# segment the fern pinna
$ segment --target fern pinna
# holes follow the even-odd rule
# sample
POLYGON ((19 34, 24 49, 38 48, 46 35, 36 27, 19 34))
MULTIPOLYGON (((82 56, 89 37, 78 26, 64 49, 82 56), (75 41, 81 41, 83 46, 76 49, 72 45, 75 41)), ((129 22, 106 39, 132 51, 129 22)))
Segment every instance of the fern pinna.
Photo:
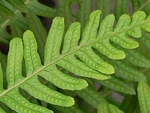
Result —
MULTIPOLYGON (((99 21, 101 12, 99 9, 91 13, 88 21, 82 33, 80 32, 81 27, 80 23, 76 22, 72 23, 69 27, 66 33, 65 32, 64 19, 61 17, 56 17, 53 21, 52 26, 49 32, 46 42, 44 53, 44 64, 41 63, 41 60, 37 51, 37 43, 34 36, 32 32, 28 30, 23 34, 23 40, 17 37, 11 40, 10 45, 10 49, 8 54, 7 63, 6 76, 7 84, 7 88, 3 88, 3 73, 1 65, 0 68, 0 101, 16 112, 21 113, 52 113, 53 111, 42 106, 37 105, 30 102, 20 93, 20 89, 23 90, 35 98, 54 105, 59 105, 55 107, 57 108, 66 110, 68 108, 59 108, 58 106, 67 107, 70 109, 74 109, 74 112, 76 112, 76 106, 68 107, 75 104, 73 97, 65 95, 52 89, 41 83, 39 77, 44 79, 48 81, 60 89, 71 90, 75 91, 76 94, 83 98, 95 108, 96 108, 98 113, 124 113, 116 107, 109 103, 102 97, 96 91, 96 94, 91 86, 87 87, 88 85, 88 79, 94 80, 98 80, 101 84, 105 86, 123 93, 128 94, 134 95, 136 93, 134 88, 124 81, 119 81, 117 77, 112 75, 112 77, 109 75, 115 73, 115 68, 119 74, 120 72, 120 77, 125 78, 131 81, 138 81, 139 83, 138 90, 140 106, 143 110, 143 112, 148 109, 143 107, 149 103, 144 96, 150 98, 148 94, 149 88, 145 82, 146 80, 145 76, 141 72, 136 70, 133 67, 129 68, 123 59, 127 56, 125 53, 129 54, 128 50, 137 48, 139 46, 138 42, 131 38, 140 38, 142 35, 142 30, 150 33, 150 16, 146 17, 145 13, 141 11, 135 12, 131 19, 127 14, 122 15, 119 19, 116 25, 114 25, 115 18, 113 14, 108 15, 102 22, 99 21), (96 100, 89 100, 91 99, 90 95, 92 95, 96 100), (25 62, 25 69, 27 70, 22 70, 22 67, 25 62), (142 94, 143 90, 147 94, 142 94)), ((5 111, 0 107, 0 113, 5 113, 5 111)), ((149 63, 145 65, 149 68, 149 63)))

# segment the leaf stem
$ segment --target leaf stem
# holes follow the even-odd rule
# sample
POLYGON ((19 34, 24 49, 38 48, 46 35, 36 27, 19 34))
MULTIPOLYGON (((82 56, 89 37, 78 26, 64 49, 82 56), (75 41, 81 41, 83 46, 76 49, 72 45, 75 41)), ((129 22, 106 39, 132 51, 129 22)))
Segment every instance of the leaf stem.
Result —
POLYGON ((143 9, 144 7, 150 3, 150 0, 146 1, 148 2, 144 2, 146 3, 142 5, 137 11, 139 11, 143 9))

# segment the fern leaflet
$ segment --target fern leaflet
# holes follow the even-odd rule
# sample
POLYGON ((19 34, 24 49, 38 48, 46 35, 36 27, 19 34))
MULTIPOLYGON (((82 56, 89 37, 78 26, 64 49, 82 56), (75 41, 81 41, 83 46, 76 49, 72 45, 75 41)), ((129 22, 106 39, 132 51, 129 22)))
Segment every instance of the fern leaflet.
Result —
POLYGON ((138 99, 140 107, 141 112, 144 113, 149 113, 150 109, 150 106, 149 108, 150 104, 150 89, 148 85, 146 84, 148 83, 140 82, 139 81, 138 88, 138 99))

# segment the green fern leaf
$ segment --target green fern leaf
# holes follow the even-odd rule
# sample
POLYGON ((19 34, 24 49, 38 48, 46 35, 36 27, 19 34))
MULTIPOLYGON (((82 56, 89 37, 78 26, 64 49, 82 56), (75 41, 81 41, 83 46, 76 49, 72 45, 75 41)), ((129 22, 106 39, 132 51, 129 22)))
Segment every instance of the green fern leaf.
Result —
POLYGON ((46 30, 43 26, 39 18, 31 11, 27 13, 26 12, 26 17, 28 25, 28 29, 32 30, 33 34, 34 33, 36 40, 38 44, 38 46, 42 46, 38 48, 38 52, 40 53, 40 56, 43 63, 44 55, 43 57, 44 53, 44 48, 46 40, 47 34, 46 30))
POLYGON ((15 22, 11 22, 10 24, 11 34, 12 37, 18 37, 22 38, 23 31, 22 30, 18 25, 17 27, 15 22))
MULTIPOLYGON (((31 31, 27 31, 25 35, 24 33, 24 46, 25 46, 24 50, 24 54, 26 67, 28 67, 27 70, 27 76, 29 75, 33 75, 31 74, 35 72, 33 71, 40 70, 38 69, 42 66, 41 63, 40 58, 37 52, 37 47, 36 42, 34 36, 31 31), (33 49, 30 49, 31 48, 33 49)), ((34 78, 29 80, 27 83, 27 84, 22 85, 21 87, 25 90, 32 95, 33 95, 38 98, 43 99, 45 100, 43 101, 49 102, 55 104, 61 105, 62 103, 60 100, 60 99, 63 100, 63 95, 60 94, 54 91, 53 91, 46 87, 42 85, 41 86, 38 80, 37 79, 39 78, 35 77, 34 78), (44 96, 44 99, 42 95, 43 95, 42 92, 47 92, 47 95, 44 96), (35 92, 32 91, 35 90, 39 95, 36 95, 35 92), (28 90, 29 86, 31 90, 28 91, 28 90), (57 97, 59 94, 59 99, 57 100, 58 97, 57 97), (34 88, 31 87, 33 84, 34 88), (37 87, 41 87, 40 89, 37 87), (51 96, 49 95, 50 93, 51 95, 51 96), (54 99, 55 97, 56 99, 56 100, 54 99), (33 89, 36 88, 38 89, 33 89), (40 90, 41 88, 41 92, 40 90)), ((68 104, 70 104, 72 105, 74 103, 72 99, 73 98, 68 97, 68 98, 64 96, 64 99, 63 104, 64 102, 65 104, 65 100, 66 98, 66 104, 63 105, 68 106, 69 106, 68 104), (67 101, 69 103, 67 104, 67 101)))
POLYGON ((23 1, 24 0, 5 0, 15 8, 23 12, 27 12, 27 8, 23 1))
MULTIPOLYGON (((23 110, 28 109, 29 109, 30 112, 38 112, 38 109, 41 109, 39 113, 45 113, 45 110, 48 112, 50 110, 46 110, 45 108, 36 107, 30 111, 31 110, 27 107, 30 106, 34 106, 21 96, 17 90, 18 90, 17 84, 18 86, 20 83, 20 80, 22 80, 21 73, 21 64, 23 56, 23 48, 22 44, 21 39, 16 38, 10 42, 10 50, 8 56, 8 60, 12 61, 16 61, 14 62, 9 62, 7 65, 7 74, 9 78, 7 80, 9 81, 8 86, 9 90, 7 90, 1 94, 2 100, 0 100, 6 104, 9 100, 10 104, 7 104, 8 106, 16 111, 24 113, 25 111, 23 110), (14 95, 16 95, 18 98, 22 103, 15 103, 14 99, 15 99, 14 95), (27 104, 28 102, 28 105, 23 106, 24 100, 27 104), (17 104, 15 105, 20 105, 20 108, 16 107, 13 103, 17 104), (14 90, 11 91, 8 91, 12 89, 12 86, 14 90), (14 100, 12 97, 9 97, 13 95, 14 100), (16 88, 16 91, 13 91, 15 90, 16 88), (19 84, 16 83, 18 83, 19 81, 19 84)), ((34 77, 35 78, 30 78, 33 76, 29 76, 30 80, 29 81, 27 77, 24 82, 26 83, 20 85, 21 88, 25 90, 30 94, 34 96, 47 102, 59 105, 69 106, 73 104, 74 104, 73 98, 65 96, 54 91, 49 89, 48 87, 42 85, 38 80, 38 78, 34 77)), ((28 67, 27 74, 27 76, 32 74, 34 70, 40 66, 40 59, 37 53, 36 52, 37 46, 34 38, 32 33, 29 31, 28 30, 24 36, 25 55, 26 66, 28 67), (29 49, 32 48, 31 50, 29 49)))
MULTIPOLYGON (((57 64, 65 69, 66 69, 75 74, 81 76, 85 77, 89 77, 99 79, 107 79, 110 77, 105 75, 104 75, 95 71, 96 70, 93 70, 88 67, 83 63, 80 61, 76 59, 74 55, 66 55, 68 56, 58 62, 57 64), (75 64, 77 65, 74 65, 75 64)), ((48 37, 47 42, 48 43, 45 48, 46 48, 45 53, 46 53, 45 56, 45 62, 52 62, 52 61, 56 59, 60 56, 59 52, 60 46, 57 46, 61 44, 61 40, 60 38, 64 37, 63 36, 63 32, 64 28, 62 25, 63 20, 58 18, 55 19, 55 20, 59 27, 57 29, 56 26, 52 26, 52 30, 51 28, 49 35, 50 34, 48 37), (50 41, 50 37, 52 37, 57 30, 57 34, 55 34, 55 37, 51 38, 51 40, 50 41), (52 44, 55 48, 52 49, 52 44), (56 31, 52 31, 53 28, 56 31), (59 41, 58 40, 57 38, 59 38, 59 41), (59 22, 60 20, 60 24, 59 22), (56 20, 57 19, 59 20, 56 20), (53 50, 54 49, 56 50, 53 50), (54 59, 51 59, 52 58, 54 59), (48 58, 48 61, 47 60, 48 58)), ((89 32, 89 30, 88 26, 90 26, 92 29, 93 27, 92 25, 91 27, 91 22, 92 24, 94 20, 96 21, 99 19, 94 17, 96 16, 97 18, 100 13, 101 12, 99 11, 94 12, 96 13, 90 14, 93 16, 90 16, 91 19, 88 25, 87 28, 84 29, 87 29, 89 32), (95 14, 99 13, 98 15, 95 14)), ((86 39, 86 37, 91 38, 89 35, 90 34, 85 33, 85 36, 83 35, 86 39)), ((66 38, 65 40, 64 38, 64 42, 68 41, 68 40, 72 41, 70 39, 66 38)), ((77 47, 78 42, 73 42, 77 47)), ((82 40, 81 42, 81 45, 84 43, 89 43, 85 41, 82 43, 82 40)), ((79 36, 80 35, 75 35, 78 36, 77 39, 79 39, 79 36)), ((95 31, 93 31, 93 34, 95 34, 95 31)), ((68 30, 70 31, 70 30, 72 27, 68 30)), ((69 47, 71 46, 69 45, 68 45, 69 47)), ((65 48, 67 47, 65 46, 64 46, 65 48)), ((79 26, 78 29, 79 31, 79 26)), ((71 39, 73 38, 72 36, 71 39)), ((78 40, 73 40, 76 41, 78 40)), ((70 41, 69 43, 71 44, 70 41)), ((94 24, 95 26, 95 23, 94 24)))
POLYGON ((128 8, 129 0, 115 0, 114 13, 117 21, 121 15, 124 14, 128 14, 129 10, 128 12, 128 8))
POLYGON ((57 11, 58 15, 64 17, 65 21, 64 19, 65 23, 65 30, 68 29, 69 26, 72 22, 73 16, 71 6, 71 0, 66 0, 68 1, 64 0, 60 0, 62 1, 59 1, 59 6, 57 11))
POLYGON ((138 87, 138 99, 140 107, 141 113, 149 113, 150 111, 150 106, 149 108, 150 104, 150 90, 149 86, 145 83, 143 82, 139 82, 138 87))
POLYGON ((140 5, 141 1, 139 0, 138 1, 137 3, 137 0, 132 0, 133 11, 136 12, 140 6, 141 4, 140 5))
POLYGON ((95 91, 95 89, 90 86, 80 91, 75 91, 77 94, 79 96, 84 99, 84 100, 95 108, 97 109, 99 104, 99 103, 106 102, 106 100, 100 95, 99 94, 99 93, 95 91))
MULTIPOLYGON (((81 51, 76 52, 75 55, 76 55, 87 65, 93 69, 101 72, 102 73, 106 74, 110 74, 114 73, 114 71, 113 67, 106 62, 105 62, 99 57, 95 54, 91 48, 92 47, 84 47, 86 48, 79 50, 81 51)), ((82 40, 81 38, 80 45, 81 45, 85 43, 88 43, 86 44, 93 42, 94 39, 96 38, 98 26, 100 17, 99 14, 102 13, 98 11, 96 12, 95 10, 95 13, 91 14, 89 18, 91 19, 89 20, 87 25, 86 25, 82 35, 82 40)), ((77 45, 77 42, 76 43, 77 45)))
POLYGON ((86 1, 82 0, 79 0, 79 3, 80 7, 77 13, 76 18, 77 16, 77 21, 81 23, 81 31, 83 31, 84 25, 85 27, 87 20, 88 22, 88 18, 92 10, 92 1, 90 0, 86 1))
POLYGON ((9 92, 4 96, 2 96, 0 100, 14 110, 20 113, 32 112, 33 113, 44 113, 48 112, 49 113, 53 113, 52 111, 47 109, 43 107, 37 106, 39 105, 32 104, 22 96, 20 94, 18 91, 18 89, 15 90, 15 88, 13 91, 9 92))
MULTIPOLYGON (((132 16, 132 20, 130 25, 131 27, 138 23, 138 24, 142 24, 146 17, 146 14, 144 12, 140 11, 137 12, 133 14, 135 15, 132 16)), ((141 35, 141 31, 140 27, 135 27, 137 28, 131 29, 128 31, 127 30, 127 34, 131 36, 136 38, 140 38, 142 34, 141 35)), ((144 25, 146 25, 145 23, 144 25)), ((141 27, 142 27, 142 26, 141 25, 141 27)))
POLYGON ((43 113, 46 111, 50 111, 44 108, 41 108, 31 104, 26 99, 22 97, 18 91, 17 83, 21 81, 23 77, 21 76, 22 74, 22 64, 23 52, 23 48, 21 39, 17 38, 16 38, 10 42, 10 48, 8 56, 8 61, 11 61, 7 63, 7 70, 6 72, 8 84, 8 90, 5 90, 2 94, 1 92, 1 96, 0 100, 4 103, 8 105, 8 106, 16 111, 24 113, 24 112, 29 111, 33 111, 31 112, 37 113, 35 112, 41 111, 43 113), (31 110, 32 106, 34 107, 36 107, 31 110), (10 62, 13 61, 15 62, 10 62), (12 89, 14 90, 11 90, 12 89))
POLYGON ((139 10, 141 10, 145 12, 147 12, 145 13, 149 15, 149 1, 145 0, 132 0, 132 5, 134 13, 135 12, 139 10))
MULTIPOLYGON (((139 46, 138 42, 135 41, 130 38, 129 37, 128 35, 124 33, 120 33, 119 35, 111 37, 110 40, 124 48, 129 49, 137 48, 139 46)), ((118 32, 122 29, 123 31, 123 29, 127 29, 130 24, 131 20, 132 19, 128 16, 130 15, 124 14, 119 18, 119 19, 116 26, 114 30, 114 32, 118 32)))
POLYGON ((141 72, 137 70, 131 66, 128 65, 124 60, 120 61, 114 61, 102 56, 103 55, 98 55, 101 57, 112 65, 113 65, 114 69, 115 69, 116 75, 122 78, 124 78, 131 81, 146 81, 146 79, 145 75, 141 72))
POLYGON ((146 58, 141 54, 135 50, 125 50, 126 55, 128 56, 125 58, 133 64, 140 67, 146 67, 146 68, 150 67, 150 63, 149 59, 146 58))
POLYGON ((0 113, 6 113, 1 107, 0 109, 0 113))
POLYGON ((4 96, 0 99, 1 101, 14 110, 20 113, 32 112, 35 113, 45 113, 45 112, 49 113, 53 113, 52 111, 47 109, 43 107, 40 107, 34 104, 32 104, 22 96, 20 94, 18 91, 18 89, 15 90, 15 88, 13 91, 9 92, 4 96))
POLYGON ((94 106, 92 106, 88 103, 86 101, 82 100, 81 103, 82 106, 79 106, 81 110, 85 113, 96 113, 96 110, 92 107, 94 106))
POLYGON ((145 46, 150 47, 150 36, 149 38, 150 33, 145 31, 142 31, 142 38, 138 41, 140 42, 145 45, 145 46))
POLYGON ((16 38, 15 39, 11 41, 10 46, 10 47, 7 60, 8 60, 7 65, 6 75, 7 75, 8 88, 10 88, 14 86, 22 77, 22 68, 23 52, 23 48, 21 40, 22 39, 16 38))
POLYGON ((71 113, 69 112, 74 113, 85 113, 79 109, 79 108, 74 105, 75 106, 68 107, 64 107, 54 106, 54 108, 58 109, 61 113, 63 111, 65 113, 71 113))
POLYGON ((138 47, 139 46, 138 42, 135 41, 130 38, 128 38, 130 37, 125 34, 120 34, 120 35, 112 37, 111 39, 110 37, 110 40, 124 48, 129 49, 133 49, 138 47))
POLYGON ((98 9, 102 11, 103 12, 101 16, 101 20, 103 20, 109 13, 110 15, 111 9, 111 1, 109 0, 96 0, 96 9, 98 9))
POLYGON ((34 12, 34 14, 38 15, 39 16, 48 17, 46 18, 51 18, 56 16, 56 10, 49 7, 41 4, 38 2, 36 1, 38 0, 32 0, 31 2, 30 0, 27 6, 28 9, 34 12))
POLYGON ((9 41, 7 41, 11 39, 11 35, 5 30, 7 29, 3 30, 2 29, 0 30, 1 36, 2 39, 0 39, 4 42, 2 43, 9 44, 9 41))
POLYGON ((74 102, 73 98, 72 98, 68 96, 66 96, 55 91, 41 84, 38 80, 38 78, 34 78, 36 77, 33 78, 26 82, 26 84, 22 84, 21 87, 23 89, 28 92, 28 93, 34 97, 44 101, 48 103, 51 103, 52 104, 66 107, 71 106, 75 103, 74 102))
POLYGON ((116 91, 121 92, 126 94, 130 94, 135 95, 135 91, 133 87, 132 87, 128 84, 120 79, 119 79, 116 77, 111 77, 110 79, 102 81, 99 81, 99 83, 107 87, 116 91))
POLYGON ((131 66, 129 66, 126 62, 122 60, 120 61, 118 60, 114 61, 102 56, 101 54, 100 57, 101 57, 105 60, 109 62, 115 69, 116 73, 116 75, 122 78, 124 78, 131 81, 146 81, 146 79, 145 75, 141 72, 137 70, 131 66))
POLYGON ((18 13, 18 15, 16 15, 17 17, 16 21, 11 22, 17 25, 17 26, 24 30, 27 30, 28 28, 27 22, 26 18, 21 14, 23 13, 18 13))
POLYGON ((0 64, 0 92, 2 92, 4 90, 3 85, 3 73, 1 65, 1 62, 0 64))
POLYGON ((80 23, 76 22, 76 23, 71 24, 69 28, 68 29, 68 30, 65 35, 64 40, 63 44, 64 42, 64 44, 62 52, 62 54, 65 54, 72 51, 78 47, 78 41, 80 38, 80 25, 81 27, 80 23))
POLYGON ((0 35, 0 42, 4 43, 5 44, 9 44, 9 42, 5 37, 4 35, 0 35))
POLYGON ((124 110, 124 113, 134 113, 135 110, 138 104, 137 96, 133 95, 125 95, 124 99, 123 100, 123 101, 119 107, 119 110, 120 108, 123 112, 124 110), (136 104, 131 104, 131 103, 135 103, 136 104))
POLYGON ((124 62, 118 61, 112 61, 112 65, 113 65, 116 71, 116 74, 120 75, 119 76, 128 80, 135 81, 146 81, 146 78, 144 74, 132 67, 128 65, 124 62))
MULTIPOLYGON (((150 24, 148 23, 149 24, 144 24, 141 28, 146 31, 149 32, 150 32, 150 24)), ((150 20, 150 16, 148 16, 145 21, 149 21, 150 20)))
POLYGON ((89 17, 89 21, 87 21, 87 23, 82 34, 82 39, 81 37, 80 45, 86 44, 90 44, 91 43, 96 39, 97 31, 97 30, 99 26, 99 21, 101 13, 102 12, 98 10, 96 11, 94 12, 96 13, 91 13, 91 15, 89 17))
POLYGON ((1 74, 5 76, 6 74, 6 70, 7 60, 6 55, 5 55, 0 52, 0 60, 2 68, 3 73, 1 74))
POLYGON ((113 74, 114 72, 114 67, 113 69, 112 65, 109 64, 103 60, 90 49, 92 48, 87 48, 87 47, 77 52, 76 54, 84 63, 85 61, 85 64, 93 69, 98 71, 104 74, 113 74))
POLYGON ((8 8, 1 3, 0 4, 0 16, 4 17, 2 18, 13 19, 15 16, 15 14, 8 8))
MULTIPOLYGON (((101 53, 109 58, 114 59, 121 59, 125 58, 125 56, 124 52, 115 48, 115 47, 111 45, 108 38, 104 40, 102 40, 100 41, 93 46, 95 49, 96 49, 101 53)), ((114 17, 114 15, 108 15, 102 22, 100 26, 100 27, 97 37, 98 38, 100 39, 102 37, 108 36, 113 33, 114 17)))
MULTIPOLYGON (((56 17, 54 20, 47 39, 44 54, 44 63, 42 66, 41 59, 37 51, 37 43, 33 34, 31 31, 26 31, 23 36, 23 44, 21 38, 14 38, 10 43, 10 50, 8 56, 8 60, 6 74, 8 85, 6 89, 0 93, 0 102, 4 103, 14 110, 18 112, 25 113, 25 108, 30 112, 35 112, 39 113, 52 112, 52 111, 40 106, 32 104, 25 98, 20 94, 19 89, 20 88, 35 98, 51 104, 67 107, 72 106, 74 102, 73 98, 69 96, 66 96, 58 92, 51 89, 40 82, 39 78, 43 78, 55 85, 57 87, 62 89, 73 90, 79 90, 83 89, 84 92, 77 91, 77 94, 83 98, 89 103, 96 108, 101 101, 106 101, 97 94, 96 96, 87 98, 89 94, 93 96, 93 90, 89 89, 85 89, 88 85, 86 81, 82 78, 76 78, 68 74, 71 73, 76 76, 86 77, 101 80, 100 82, 105 82, 106 86, 110 85, 112 89, 121 92, 131 94, 136 94, 133 88, 125 82, 121 82, 117 79, 113 77, 108 82, 102 81, 110 78, 109 74, 114 73, 114 70, 112 66, 104 61, 99 57, 97 53, 99 52, 111 59, 122 59, 126 56, 123 51, 118 49, 110 42, 110 38, 122 34, 127 34, 136 38, 138 38, 142 35, 134 33, 134 31, 141 30, 141 27, 149 22, 149 20, 145 20, 144 13, 142 12, 138 12, 133 16, 131 24, 125 27, 120 28, 118 31, 114 31, 114 17, 112 14, 107 16, 102 22, 103 23, 99 24, 100 14, 101 13, 98 9, 97 11, 92 12, 86 25, 82 35, 80 35, 80 25, 78 22, 72 23, 66 33, 65 32, 64 19, 61 17, 56 17), (26 71, 22 77, 22 67, 23 55, 24 57, 26 71), (98 66, 101 67, 104 63, 104 68, 99 69, 98 66), (107 73, 105 68, 111 68, 107 73), (82 57, 83 53, 84 53, 86 57, 82 57), (97 64, 97 60, 101 60, 97 64), (99 100, 96 99, 98 95, 99 100), (111 82, 111 85, 107 83, 111 82), (34 108, 32 110, 30 106, 34 108), (67 73, 63 71, 64 69, 67 73)), ((115 107, 110 107, 111 110, 115 107)))
POLYGON ((102 103, 98 105, 98 112, 96 113, 124 113, 116 107, 110 104, 108 104, 104 102, 102 102, 102 103))
POLYGON ((27 76, 32 74, 36 70, 40 67, 42 66, 40 58, 38 53, 37 52, 37 46, 36 41, 32 32, 30 31, 26 31, 26 33, 24 33, 23 38, 24 36, 23 40, 24 44, 23 42, 24 46, 24 57, 25 61, 26 73, 27 76))
POLYGON ((63 36, 64 30, 64 19, 60 17, 56 17, 53 21, 53 23, 49 32, 46 43, 45 49, 44 60, 44 64, 48 64, 48 63, 53 61, 60 57, 60 53, 59 52, 61 51, 59 51, 61 44, 63 36))

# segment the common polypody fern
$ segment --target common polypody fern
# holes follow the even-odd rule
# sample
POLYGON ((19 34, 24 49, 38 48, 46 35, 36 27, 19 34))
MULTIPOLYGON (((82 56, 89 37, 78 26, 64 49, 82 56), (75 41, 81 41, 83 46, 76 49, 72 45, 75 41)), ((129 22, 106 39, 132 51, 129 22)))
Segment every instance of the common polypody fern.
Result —
MULTIPOLYGON (((149 32, 150 24, 149 15, 147 18, 144 12, 140 11, 135 13, 132 17, 132 19, 127 15, 123 15, 119 18, 118 23, 114 26, 114 17, 112 14, 107 16, 99 25, 100 15, 101 11, 98 10, 93 12, 90 16, 88 21, 82 33, 80 35, 80 23, 76 22, 71 24, 64 37, 64 19, 61 17, 56 17, 53 21, 53 23, 47 38, 44 54, 44 64, 42 65, 39 55, 37 51, 37 44, 33 34, 31 31, 27 31, 24 33, 23 40, 19 38, 14 38, 10 43, 10 48, 7 61, 7 68, 6 72, 7 82, 7 89, 5 89, 1 86, 0 101, 4 103, 12 109, 18 112, 24 113, 29 112, 36 113, 40 113, 53 112, 45 108, 31 103, 19 93, 19 87, 32 96, 38 99, 55 105, 64 106, 68 107, 73 105, 74 101, 72 97, 64 95, 56 91, 55 91, 40 83, 38 76, 39 76, 49 81, 56 86, 62 89, 73 90, 80 90, 85 88, 88 86, 87 81, 83 78, 76 78, 67 74, 67 73, 61 71, 61 68, 65 69, 66 71, 78 76, 91 78, 101 80, 100 83, 105 82, 104 85, 108 81, 102 81, 107 79, 112 81, 111 87, 117 81, 108 74, 114 74, 114 67, 102 59, 104 56, 108 58, 112 62, 117 59, 124 59, 125 57, 124 49, 120 50, 112 42, 123 48, 128 49, 133 49, 138 47, 138 43, 134 40, 132 40, 129 36, 136 38, 140 38, 142 36, 141 29, 149 32), (22 75, 22 66, 23 56, 25 63, 26 71, 26 75, 22 75), (61 49, 61 44, 63 48, 61 49)), ((135 90, 131 87, 127 87, 128 91, 121 88, 120 92, 131 94, 135 94, 135 90)), ((93 106, 98 109, 98 112, 100 112, 103 106, 107 106, 107 102, 103 99, 104 103, 102 106, 98 103, 93 106)), ((114 109, 118 111, 117 107, 108 104, 112 110, 114 109)), ((2 72, 1 68, 1 85, 3 79, 2 72)), ((141 74, 143 81, 145 81, 144 75, 141 74)), ((78 92, 81 97, 84 92, 80 92, 78 92)), ((130 79, 130 76, 127 78, 130 79)))

